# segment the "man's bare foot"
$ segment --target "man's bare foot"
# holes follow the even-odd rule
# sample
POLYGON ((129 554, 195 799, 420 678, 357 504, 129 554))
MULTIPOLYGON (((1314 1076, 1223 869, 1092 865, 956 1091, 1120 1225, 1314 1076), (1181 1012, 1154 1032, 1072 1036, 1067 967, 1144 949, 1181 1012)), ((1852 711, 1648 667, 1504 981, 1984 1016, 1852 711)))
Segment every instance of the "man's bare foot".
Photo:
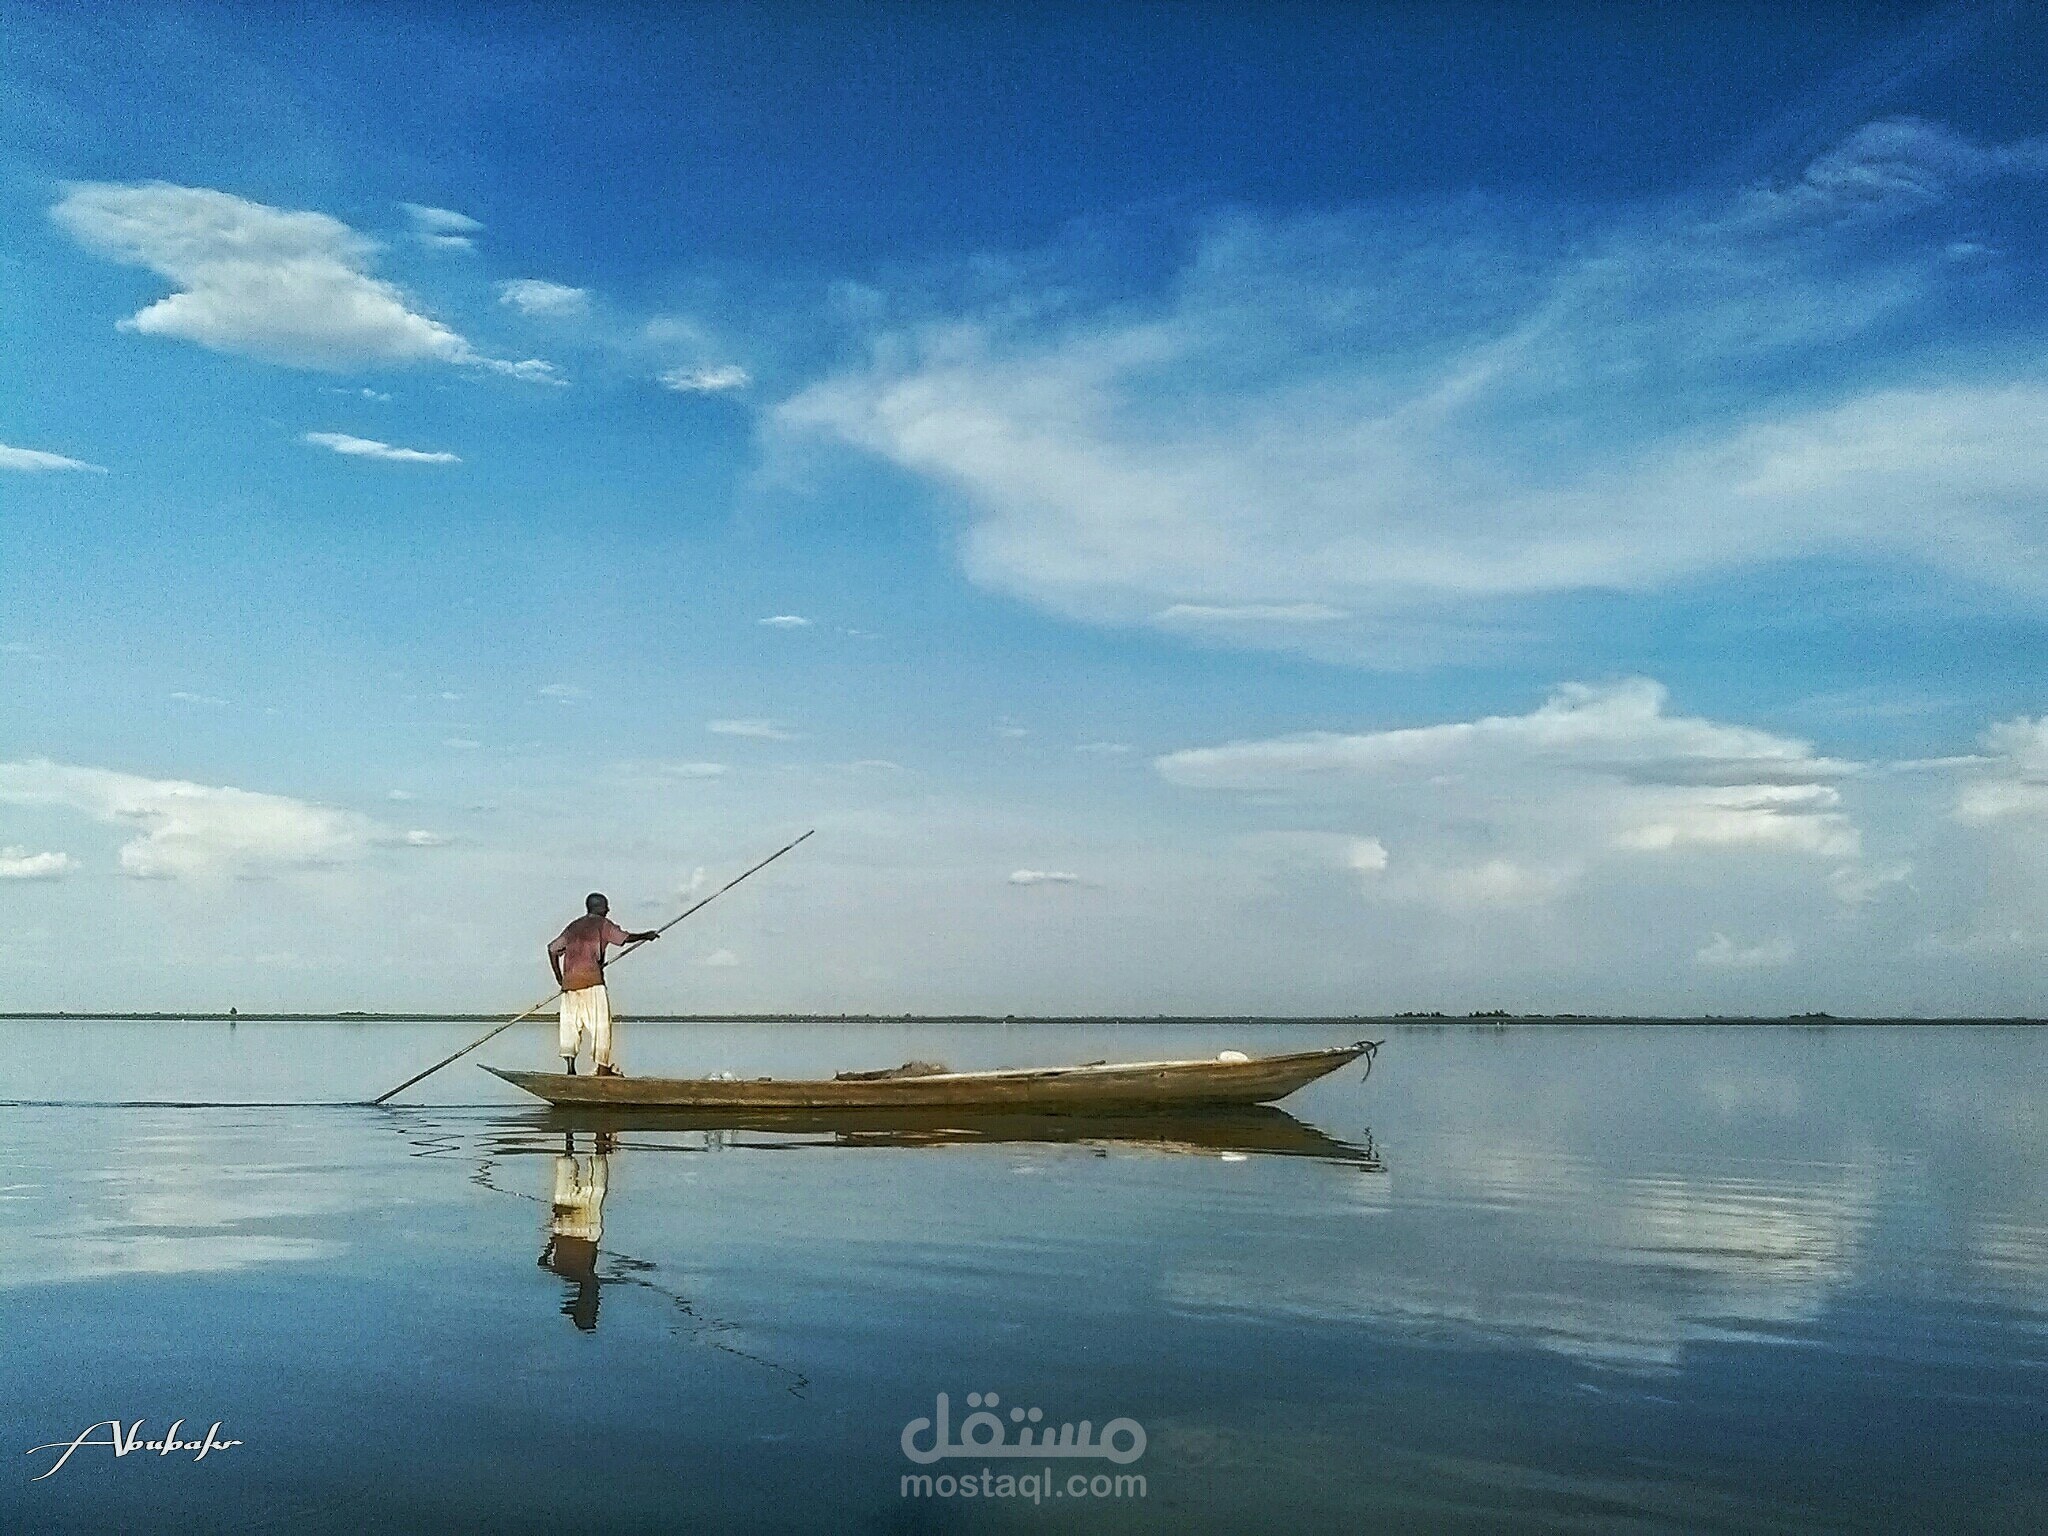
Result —
POLYGON ((599 1065, 596 1069, 596 1076, 624 1076, 622 1072, 613 1065, 599 1065))

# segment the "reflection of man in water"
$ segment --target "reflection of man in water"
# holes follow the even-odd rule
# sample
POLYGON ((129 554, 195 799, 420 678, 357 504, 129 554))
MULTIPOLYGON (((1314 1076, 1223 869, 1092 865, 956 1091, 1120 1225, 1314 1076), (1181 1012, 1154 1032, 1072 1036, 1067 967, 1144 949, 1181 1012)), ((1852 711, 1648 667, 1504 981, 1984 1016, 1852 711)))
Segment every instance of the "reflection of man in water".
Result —
POLYGON ((602 1208, 607 1193, 612 1135, 599 1133, 589 1158, 579 1158, 575 1152, 573 1134, 565 1135, 565 1151, 555 1157, 550 1237, 538 1262, 575 1286, 575 1293, 563 1302, 562 1310, 582 1332, 596 1330, 600 1284, 595 1268, 602 1231, 602 1208))

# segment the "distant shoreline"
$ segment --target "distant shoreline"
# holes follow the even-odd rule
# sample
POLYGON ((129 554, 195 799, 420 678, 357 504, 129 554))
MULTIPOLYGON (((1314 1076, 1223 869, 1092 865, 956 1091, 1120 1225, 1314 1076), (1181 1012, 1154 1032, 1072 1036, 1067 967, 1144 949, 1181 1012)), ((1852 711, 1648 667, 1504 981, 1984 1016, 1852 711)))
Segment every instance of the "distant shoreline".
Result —
MULTIPOLYGON (((1841 1016, 1818 1012, 1789 1015, 1677 1015, 1516 1014, 1484 1012, 1468 1014, 1408 1013, 1385 1015, 1177 1015, 1157 1014, 1043 1015, 816 1013, 693 1014, 617 1013, 621 1022, 705 1024, 960 1024, 983 1025, 1089 1024, 1248 1025, 1264 1024, 1423 1027, 1452 1025, 1569 1024, 1660 1025, 1739 1024, 1798 1025, 2038 1025, 2048 1020, 2032 1016, 1841 1016)), ((0 1011, 0 1021, 275 1022, 298 1023, 499 1023, 511 1017, 507 1013, 365 1012, 312 1013, 0 1011)), ((549 1015, 536 1012, 534 1021, 549 1022, 549 1015)))

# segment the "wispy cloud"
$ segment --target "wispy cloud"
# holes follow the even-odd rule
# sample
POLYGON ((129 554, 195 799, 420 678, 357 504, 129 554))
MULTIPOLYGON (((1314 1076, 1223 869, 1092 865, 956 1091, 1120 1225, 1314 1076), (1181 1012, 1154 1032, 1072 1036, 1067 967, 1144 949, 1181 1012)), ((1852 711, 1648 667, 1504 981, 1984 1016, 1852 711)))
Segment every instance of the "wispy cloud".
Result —
POLYGON ((673 391, 689 394, 718 394, 744 389, 752 383, 751 374, 743 367, 733 364, 726 365, 686 366, 671 369, 659 375, 659 383, 673 391))
POLYGON ((559 704, 568 705, 580 702, 588 698, 588 691, 580 686, 563 683, 554 683, 540 687, 537 691, 539 697, 550 700, 559 704))
POLYGON ((758 718, 733 718, 707 721, 706 730, 713 734, 745 738, 784 741, 795 739, 795 733, 776 721, 758 718))
POLYGON ((512 360, 487 357, 475 357, 472 362, 481 369, 524 382, 542 384, 554 387, 567 387, 567 383, 553 363, 538 359, 512 360))
POLYGON ((111 770, 35 760, 0 763, 0 803, 65 809, 138 834, 118 850, 121 871, 139 878, 184 878, 234 874, 243 875, 350 862, 380 847, 404 846, 430 834, 393 830, 359 813, 274 794, 174 780, 158 780, 111 770))
POLYGON ((172 701, 193 704, 211 708, 225 708, 229 702, 225 697, 183 690, 172 691, 169 697, 172 701))
POLYGON ((32 473, 64 470, 106 473, 104 467, 52 452, 16 447, 0 443, 0 470, 11 470, 32 473))
POLYGON ((308 444, 326 448, 340 455, 395 462, 439 464, 450 464, 463 462, 455 453, 443 451, 428 451, 399 447, 377 440, 330 432, 307 432, 303 440, 308 444))
POLYGON ((1374 661, 1427 645, 1465 646, 1508 601, 1590 589, 1643 591, 1800 556, 1913 561, 2048 600, 2048 542, 2035 511, 2048 494, 2048 401, 2033 310, 1997 298, 2020 278, 1993 252, 1951 254, 2005 181, 2048 173, 2044 141, 1982 145, 1933 124, 1897 120, 1864 128, 1785 183, 1629 208, 1593 228, 1561 210, 1502 202, 1388 203, 1289 218, 1233 213, 1206 222, 1164 294, 1090 305, 1086 245, 1016 263, 1023 276, 979 308, 875 332, 869 362, 806 388, 773 412, 780 435, 832 438, 938 485, 968 516, 961 555, 975 579, 1087 620, 1184 626, 1222 638, 1374 661))
POLYGON ((1009 884, 1017 886, 1061 885, 1076 885, 1082 883, 1081 877, 1075 873, 1065 871, 1028 868, 1020 868, 1012 871, 1007 878, 1009 884))
POLYGON ((62 878, 76 868, 77 862, 69 853, 50 851, 32 853, 19 845, 0 848, 0 880, 23 881, 44 881, 62 878))
POLYGON ((1905 885, 1913 875, 1915 865, 1909 860, 1895 859, 1890 861, 1846 864, 1831 872, 1829 879, 1830 890, 1839 901, 1851 906, 1872 903, 1905 885))
POLYGON ((810 627, 813 621, 806 617, 792 614, 779 614, 761 618, 756 622, 761 626, 786 629, 793 629, 810 627))
MULTIPOLYGON (((74 183, 52 210, 52 218, 80 244, 118 262, 150 269, 177 289, 120 323, 144 335, 172 337, 293 367, 335 370, 437 363, 474 367, 532 381, 557 382, 551 365, 536 359, 516 361, 485 356, 451 326, 418 311, 396 286, 371 274, 377 244, 338 220, 316 211, 280 209, 217 190, 156 183, 74 183)), ((466 242, 466 235, 443 229, 442 239, 466 242)), ((461 219, 445 210, 424 209, 427 216, 461 219)))
POLYGON ((583 314, 589 310, 590 297, 589 290, 538 279, 516 279, 499 283, 499 302, 529 316, 557 318, 583 314))
POLYGON ((407 202, 399 204, 407 215, 417 242, 432 248, 470 250, 475 245, 472 237, 485 227, 480 221, 456 211, 428 205, 407 202))
POLYGON ((1349 616, 1344 610, 1317 603, 1263 604, 1235 604, 1225 605, 1180 603, 1171 605, 1153 616, 1155 622, 1163 624, 1227 625, 1246 624, 1325 624, 1345 619, 1349 616))
POLYGON ((1778 937, 1747 945, 1739 944, 1725 934, 1717 932, 1695 955, 1696 963, 1705 966, 1741 969, 1775 968, 1788 964, 1796 955, 1796 944, 1788 938, 1778 937))

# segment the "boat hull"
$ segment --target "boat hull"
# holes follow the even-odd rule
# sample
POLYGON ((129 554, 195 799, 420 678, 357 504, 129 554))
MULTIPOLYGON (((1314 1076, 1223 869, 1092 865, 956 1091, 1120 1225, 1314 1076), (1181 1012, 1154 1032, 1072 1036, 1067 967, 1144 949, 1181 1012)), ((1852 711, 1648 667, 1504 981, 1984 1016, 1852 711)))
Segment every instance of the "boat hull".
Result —
POLYGON ((1104 1064, 1075 1067, 952 1073, 897 1078, 797 1080, 763 1078, 750 1080, 688 1079, 553 1074, 484 1067, 496 1076, 559 1107, 615 1107, 695 1109, 888 1109, 961 1106, 1042 1113, 1134 1112, 1272 1103, 1377 1048, 1361 1044, 1240 1061, 1205 1060, 1104 1064))

